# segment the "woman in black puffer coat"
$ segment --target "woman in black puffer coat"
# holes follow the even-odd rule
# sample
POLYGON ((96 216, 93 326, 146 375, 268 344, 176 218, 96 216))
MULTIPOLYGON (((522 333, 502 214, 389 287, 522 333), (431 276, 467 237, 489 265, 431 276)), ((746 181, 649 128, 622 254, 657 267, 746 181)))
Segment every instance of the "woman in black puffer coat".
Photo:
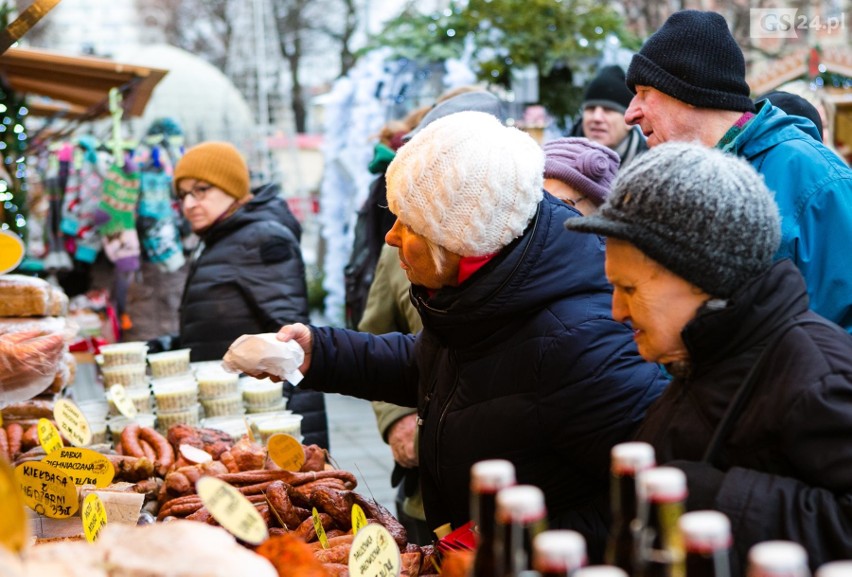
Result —
MULTIPOLYGON (((180 307, 180 346, 190 348, 193 361, 220 360, 231 343, 241 335, 276 331, 283 324, 309 320, 305 271, 299 244, 301 228, 280 195, 278 185, 268 185, 250 192, 248 168, 239 152, 228 143, 207 142, 190 149, 176 165, 174 180, 183 213, 201 241, 192 258, 180 307)), ((328 428, 323 394, 285 385, 285 396, 289 396, 288 409, 303 415, 302 428, 305 443, 328 447, 328 428)))

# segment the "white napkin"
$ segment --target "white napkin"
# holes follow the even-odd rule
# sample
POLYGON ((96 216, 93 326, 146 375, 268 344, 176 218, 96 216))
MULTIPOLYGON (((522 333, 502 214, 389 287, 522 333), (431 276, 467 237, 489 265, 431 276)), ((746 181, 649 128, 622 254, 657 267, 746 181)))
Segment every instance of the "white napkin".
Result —
POLYGON ((264 373, 286 380, 295 386, 303 379, 303 375, 298 369, 304 361, 304 350, 294 341, 284 342, 277 340, 275 332, 251 335, 242 335, 232 343, 224 356, 222 365, 225 370, 234 373, 244 372, 253 375, 264 373))

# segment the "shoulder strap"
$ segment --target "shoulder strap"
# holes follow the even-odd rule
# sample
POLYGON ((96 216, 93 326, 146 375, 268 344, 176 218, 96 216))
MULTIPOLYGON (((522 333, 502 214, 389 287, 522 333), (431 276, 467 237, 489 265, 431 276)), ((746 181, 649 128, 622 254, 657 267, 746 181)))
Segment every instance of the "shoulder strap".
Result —
POLYGON ((770 353, 785 334, 793 327, 809 323, 826 325, 835 328, 840 328, 821 317, 815 315, 807 318, 793 318, 779 328, 770 338, 731 401, 722 419, 714 432, 713 436, 702 458, 702 462, 713 464, 722 445, 726 441, 732 427, 743 411, 751 395, 758 376, 770 353))

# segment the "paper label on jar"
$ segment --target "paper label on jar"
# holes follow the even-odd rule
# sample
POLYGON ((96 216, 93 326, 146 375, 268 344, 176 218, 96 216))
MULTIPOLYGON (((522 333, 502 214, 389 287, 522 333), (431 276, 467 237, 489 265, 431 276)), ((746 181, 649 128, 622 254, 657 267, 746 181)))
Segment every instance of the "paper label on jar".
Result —
POLYGON ((113 480, 115 473, 112 463, 102 454, 90 449, 74 447, 62 448, 47 455, 43 461, 62 471, 71 478, 75 485, 79 486, 86 485, 94 485, 99 488, 107 487, 113 480))
POLYGON ((351 577, 399 576, 401 571, 401 558, 399 548, 386 528, 378 524, 371 524, 364 528, 355 535, 350 551, 348 563, 349 570, 351 577))
POLYGON ((81 513, 84 535, 87 542, 92 543, 97 540, 100 532, 107 524, 107 514, 103 503, 99 496, 95 493, 90 493, 84 499, 81 513))
POLYGON ((267 444, 268 454, 271 460, 279 467, 284 470, 291 471, 299 471, 305 463, 306 459, 304 449, 301 443, 293 436, 281 433, 276 433, 269 437, 267 444))
POLYGON ((29 541, 29 531, 28 520, 21 492, 15 478, 14 470, 4 459, 0 459, 0 548, 5 547, 15 553, 22 551, 29 541))
POLYGON ((60 519, 69 517, 76 513, 79 506, 76 487, 69 477, 61 471, 46 463, 39 461, 32 461, 20 464, 15 470, 15 476, 23 496, 24 503, 37 513, 53 518, 60 519))
POLYGON ((322 523, 322 520, 315 506, 312 509, 312 519, 313 525, 318 537, 318 539, 323 549, 329 549, 329 542, 322 523))
POLYGON ((197 494, 214 519, 224 528, 236 537, 248 543, 258 545, 269 537, 266 524, 262 517, 253 504, 233 486, 217 478, 206 476, 199 479, 196 483, 197 494))
POLYGON ((37 424, 37 431, 39 442, 42 448, 48 455, 62 448, 64 445, 59 432, 52 422, 45 418, 40 418, 37 424))
POLYGON ((62 434, 70 441, 72 445, 80 447, 91 443, 92 433, 88 421, 85 416, 74 403, 66 399, 60 399, 55 402, 54 409, 54 417, 58 427, 62 434))
POLYGON ((130 419, 134 419, 138 413, 136 406, 127 394, 124 386, 120 384, 114 384, 109 388, 110 397, 117 410, 124 416, 130 419))
POLYGON ((357 532, 368 524, 366 516, 362 508, 357 504, 353 504, 351 511, 351 517, 352 531, 353 535, 359 533, 357 532))

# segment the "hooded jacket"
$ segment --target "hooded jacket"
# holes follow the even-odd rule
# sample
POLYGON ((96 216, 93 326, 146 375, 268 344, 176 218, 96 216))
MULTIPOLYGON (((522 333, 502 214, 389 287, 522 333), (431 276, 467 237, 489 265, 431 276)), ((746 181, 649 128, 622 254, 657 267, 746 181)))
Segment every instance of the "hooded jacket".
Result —
POLYGON ((763 176, 778 205, 782 219, 782 242, 775 259, 790 258, 805 278, 812 310, 852 332, 852 269, 849 265, 848 250, 852 242, 852 171, 830 150, 822 144, 818 131, 810 121, 800 117, 787 115, 768 101, 758 103, 758 113, 726 150, 745 158, 763 176))
POLYGON ((812 569, 828 561, 852 558, 852 383, 852 336, 808 310, 808 300, 803 279, 792 263, 785 259, 738 291, 721 310, 702 309, 685 327, 682 334, 692 366, 689 377, 675 379, 650 410, 636 437, 654 445, 658 463, 671 463, 687 472, 688 509, 716 509, 730 517, 733 535, 732 576, 744 575, 749 547, 763 540, 794 540, 806 547, 812 569), (773 337, 780 334, 757 371, 752 393, 710 464, 701 460, 734 395, 773 337), (799 323, 784 331, 784 326, 795 319, 799 323))
POLYGON ((544 490, 551 526, 581 530, 588 540, 590 557, 599 561, 608 526, 609 451, 613 445, 630 437, 650 404, 667 384, 657 367, 640 359, 628 327, 611 319, 611 288, 603 275, 604 243, 600 237, 564 231, 563 220, 581 215, 546 193, 526 231, 458 287, 444 287, 431 297, 425 288, 413 286, 410 294, 425 326, 417 336, 395 333, 378 336, 325 327, 313 327, 313 358, 303 385, 419 409, 419 457, 424 505, 428 526, 433 529, 449 521, 456 529, 469 520, 469 473, 471 465, 483 459, 506 458, 516 466, 517 482, 535 484, 544 490))
MULTIPOLYGON (((254 191, 255 197, 230 216, 212 225, 201 237, 201 243, 190 266, 180 307, 180 346, 191 348, 192 361, 220 360, 232 342, 241 335, 276 331, 286 324, 309 321, 305 272, 299 244, 300 226, 281 197, 278 185, 268 185, 254 191)), ((324 399, 321 394, 294 389, 285 384, 285 391, 292 394, 287 408, 303 415, 302 430, 306 444, 315 443, 327 448, 328 442, 324 399)))

